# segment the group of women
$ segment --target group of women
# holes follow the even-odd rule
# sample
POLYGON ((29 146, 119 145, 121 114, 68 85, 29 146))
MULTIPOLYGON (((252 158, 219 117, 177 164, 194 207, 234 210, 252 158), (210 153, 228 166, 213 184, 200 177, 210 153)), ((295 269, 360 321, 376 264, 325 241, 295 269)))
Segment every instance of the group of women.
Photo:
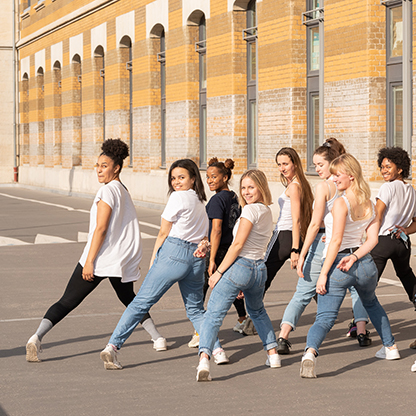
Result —
MULTIPOLYGON (((378 163, 386 183, 380 189, 376 205, 371 202, 369 186, 363 178, 360 163, 335 139, 331 138, 316 150, 313 159, 316 170, 323 181, 317 185, 314 202, 312 191, 303 171, 299 156, 293 148, 283 148, 276 154, 276 161, 285 190, 278 199, 280 214, 272 234, 272 198, 265 173, 256 169, 248 170, 240 177, 239 197, 228 187, 234 163, 230 158, 221 163, 216 157, 208 162, 207 179, 210 190, 216 192, 207 205, 204 187, 197 165, 191 159, 181 159, 171 164, 168 176, 169 198, 163 213, 148 272, 137 294, 133 293, 133 282, 140 277, 141 244, 139 227, 133 203, 127 190, 120 180, 123 161, 128 155, 128 146, 120 140, 105 140, 96 167, 99 182, 104 184, 97 193, 90 214, 90 228, 87 244, 61 299, 49 308, 36 331, 26 344, 26 360, 37 363, 43 336, 79 304, 103 279, 108 278, 126 308, 107 345, 100 355, 106 369, 122 369, 116 354, 139 323, 150 334, 155 351, 167 350, 166 339, 159 333, 149 314, 149 310, 173 284, 178 283, 187 314, 194 327, 194 334, 188 346, 199 347, 199 360, 196 381, 211 381, 210 363, 223 364, 230 362, 218 339, 218 333, 224 318, 233 303, 237 309, 238 320, 234 330, 247 335, 257 332, 267 353, 265 364, 272 368, 281 367, 281 355, 290 353, 289 336, 309 302, 317 296, 317 313, 315 321, 308 333, 306 346, 301 363, 300 377, 314 378, 319 348, 334 323, 347 289, 352 292, 355 334, 361 347, 372 344, 366 326, 369 316, 384 344, 375 357, 391 360, 400 358, 387 315, 375 295, 377 283, 389 257, 411 301, 416 306, 416 278, 410 266, 410 247, 408 235, 416 231, 416 193, 411 185, 405 183, 410 167, 410 160, 403 148, 380 149, 378 163), (292 269, 297 269, 299 279, 295 294, 285 310, 278 339, 262 301, 276 274, 288 258, 292 269), (212 289, 205 312, 204 301, 208 286, 212 289)), ((416 371, 416 361, 411 370, 416 371)), ((416 341, 410 346, 416 348, 416 341)))

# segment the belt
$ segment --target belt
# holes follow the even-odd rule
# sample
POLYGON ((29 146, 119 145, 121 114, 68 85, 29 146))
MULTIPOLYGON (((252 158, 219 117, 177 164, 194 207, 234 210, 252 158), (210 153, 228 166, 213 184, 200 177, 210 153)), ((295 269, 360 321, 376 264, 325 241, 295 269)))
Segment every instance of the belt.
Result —
POLYGON ((325 228, 319 228, 318 234, 319 233, 325 233, 325 228))
POLYGON ((351 254, 358 250, 360 248, 358 247, 354 247, 352 248, 348 248, 338 252, 338 254, 351 254))

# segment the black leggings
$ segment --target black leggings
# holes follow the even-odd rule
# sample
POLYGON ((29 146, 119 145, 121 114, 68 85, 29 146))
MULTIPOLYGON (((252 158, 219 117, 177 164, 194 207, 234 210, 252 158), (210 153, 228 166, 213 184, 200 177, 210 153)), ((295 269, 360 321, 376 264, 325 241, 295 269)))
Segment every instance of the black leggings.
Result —
MULTIPOLYGON (((78 263, 68 283, 64 293, 60 300, 51 306, 46 313, 44 318, 50 320, 54 326, 59 322, 80 304, 106 277, 99 277, 95 276, 92 282, 87 281, 82 278, 82 273, 83 267, 78 263)), ((133 288, 133 282, 122 283, 120 277, 108 277, 108 278, 120 301, 127 307, 130 302, 134 299, 135 295, 133 288)), ((141 321, 142 323, 151 316, 147 313, 141 321)))
POLYGON ((277 273, 288 259, 290 258, 292 246, 292 231, 290 230, 279 231, 277 238, 276 235, 277 231, 274 231, 267 250, 268 254, 267 259, 265 259, 265 263, 267 270, 267 279, 265 285, 265 292, 267 291, 271 284, 277 273), (270 243, 272 245, 270 248, 270 243))
POLYGON ((378 278, 379 280, 385 268, 386 264, 389 259, 392 261, 396 274, 400 280, 411 302, 412 302, 416 305, 415 301, 416 291, 416 278, 410 266, 411 247, 407 248, 406 247, 401 239, 392 238, 389 236, 379 236, 379 241, 375 248, 371 252, 371 254, 378 270, 378 278))
MULTIPOLYGON (((246 317, 246 311, 244 301, 244 299, 238 299, 236 298, 233 303, 235 307, 239 317, 246 317)), ((218 267, 224 258, 227 252, 229 247, 219 247, 215 257, 215 263, 217 267, 218 267)), ((205 272, 204 292, 204 302, 209 285, 208 282, 210 276, 208 274, 209 256, 207 256, 206 263, 207 266, 205 272)))

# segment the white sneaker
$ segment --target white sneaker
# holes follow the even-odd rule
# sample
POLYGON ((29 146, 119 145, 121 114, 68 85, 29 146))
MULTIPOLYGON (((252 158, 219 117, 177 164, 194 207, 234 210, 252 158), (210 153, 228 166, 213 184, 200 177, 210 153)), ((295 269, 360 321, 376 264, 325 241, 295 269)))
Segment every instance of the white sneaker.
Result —
POLYGON ((35 335, 31 336, 26 345, 26 361, 31 362, 41 362, 41 361, 38 357, 38 352, 42 352, 41 345, 38 335, 34 334, 35 335))
POLYGON ((110 344, 108 344, 105 348, 100 354, 100 357, 103 362, 104 360, 104 368, 107 370, 115 370, 122 369, 122 365, 118 362, 117 357, 117 352, 115 351, 115 347, 114 347, 110 344))
POLYGON ((272 354, 267 356, 267 359, 265 365, 270 367, 271 368, 280 368, 281 366, 281 359, 278 353, 274 354, 272 354))
POLYGON ((190 348, 198 348, 199 346, 199 334, 195 331, 193 335, 191 340, 189 341, 188 346, 190 348))
POLYGON ((244 321, 240 323, 238 320, 236 324, 233 328, 233 331, 242 334, 243 332, 244 327, 246 323, 246 318, 244 321))
POLYGON ((157 351, 166 351, 167 349, 167 342, 165 338, 163 337, 159 337, 159 338, 155 340, 151 340, 153 341, 153 348, 157 351))
POLYGON ((411 370, 412 372, 416 372, 416 360, 415 363, 412 365, 411 370))
POLYGON ((389 348, 384 346, 382 346, 380 350, 376 352, 375 357, 381 359, 391 360, 395 360, 400 359, 400 355, 398 349, 396 345, 393 345, 393 346, 389 348))
POLYGON ((199 362, 199 364, 197 368, 197 372, 196 379, 198 382, 201 381, 211 381, 209 360, 206 358, 202 358, 199 362))
POLYGON ((222 348, 216 348, 218 349, 214 350, 212 356, 214 363, 218 365, 225 364, 229 363, 229 359, 222 348))
POLYGON ((300 376, 303 378, 316 378, 316 374, 315 370, 316 364, 316 357, 313 353, 309 352, 306 352, 302 357, 300 372, 300 376))

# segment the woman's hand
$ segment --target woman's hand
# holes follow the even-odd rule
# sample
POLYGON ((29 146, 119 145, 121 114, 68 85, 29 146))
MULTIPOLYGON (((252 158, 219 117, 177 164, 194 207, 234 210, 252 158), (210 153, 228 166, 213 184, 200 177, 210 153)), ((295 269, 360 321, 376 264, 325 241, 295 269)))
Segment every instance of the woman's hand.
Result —
POLYGON ((341 270, 342 271, 346 272, 350 269, 357 259, 356 256, 351 254, 351 255, 344 257, 341 260, 337 266, 337 268, 341 270))
POLYGON ((292 270, 297 268, 299 257, 299 253, 296 253, 292 252, 290 258, 291 268, 292 270))
POLYGON ((211 276, 216 270, 216 266, 215 262, 210 260, 208 268, 208 275, 211 276))
POLYGON ((93 272, 94 272, 94 268, 93 263, 86 262, 83 268, 82 274, 82 278, 86 281, 90 281, 89 282, 93 281, 94 277, 93 272))
POLYGON ((215 286, 221 278, 222 277, 221 274, 216 271, 216 272, 213 273, 209 279, 208 284, 209 282, 209 287, 212 289, 214 289, 215 286))
POLYGON ((299 257, 297 265, 297 273, 300 278, 304 278, 303 270, 304 262, 305 259, 303 255, 299 255, 299 257))
POLYGON ((236 299, 240 299, 238 300, 244 299, 244 293, 240 290, 238 295, 237 295, 236 299))
POLYGON ((207 251, 208 251, 206 246, 202 245, 200 247, 199 245, 195 251, 194 250, 193 256, 195 257, 202 258, 206 257, 207 251))
POLYGON ((316 289, 316 293, 323 295, 327 293, 326 287, 327 279, 327 275, 325 274, 320 274, 320 275, 317 282, 316 289))

